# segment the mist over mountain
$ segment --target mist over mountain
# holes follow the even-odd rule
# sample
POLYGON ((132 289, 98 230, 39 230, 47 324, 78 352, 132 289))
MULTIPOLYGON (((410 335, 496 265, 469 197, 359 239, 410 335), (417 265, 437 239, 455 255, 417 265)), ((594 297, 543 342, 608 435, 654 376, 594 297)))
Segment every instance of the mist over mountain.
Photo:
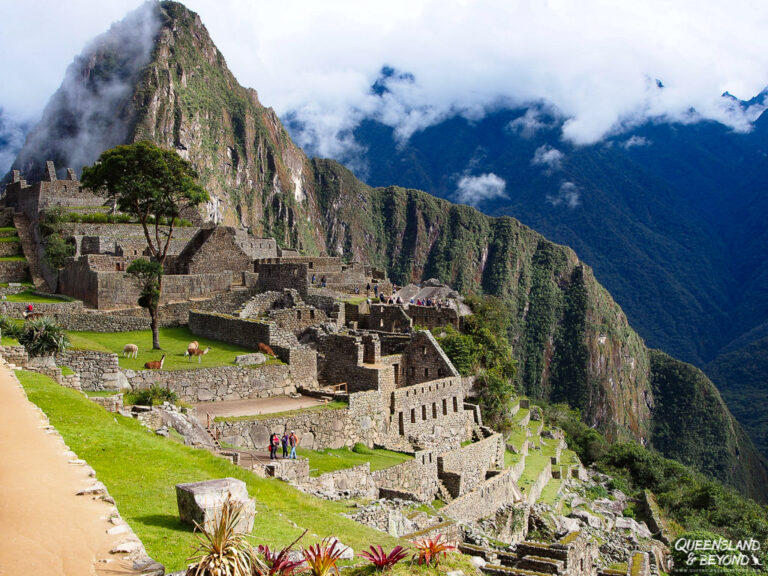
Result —
MULTIPOLYGON (((724 306, 728 285, 707 278, 717 289, 690 289, 689 275, 705 277, 729 258, 721 244, 706 244, 711 253, 703 253, 705 216, 658 176, 647 174, 630 153, 653 148, 630 139, 586 147, 563 144, 556 136, 565 120, 550 108, 502 110, 478 119, 454 118, 414 134, 406 144, 392 136, 392 128, 375 122, 363 123, 353 135, 361 143, 367 131, 380 144, 383 169, 373 165, 374 145, 367 143, 371 181, 379 177, 388 186, 371 188, 334 160, 309 159, 293 141, 274 111, 262 105, 256 92, 238 84, 199 16, 175 1, 150 5, 153 16, 140 19, 147 34, 123 33, 137 27, 120 23, 77 58, 38 126, 33 129, 15 163, 28 179, 45 159, 55 159, 61 168, 84 157, 79 143, 86 141, 89 154, 117 143, 147 139, 174 150, 194 164, 212 199, 198 214, 200 220, 249 227, 255 235, 275 236, 279 245, 314 254, 333 254, 385 267, 399 284, 436 277, 462 291, 492 294, 501 299, 510 318, 509 335, 519 367, 517 388, 534 398, 567 402, 580 409, 585 421, 616 440, 634 438, 765 501, 768 476, 765 464, 726 408, 713 384, 696 368, 647 349, 621 309, 588 267, 605 245, 610 261, 625 261, 636 251, 648 270, 627 269, 626 285, 645 288, 664 277, 659 292, 674 297, 680 309, 653 307, 682 327, 694 321, 697 304, 716 311, 724 306), (542 220, 557 222, 571 234, 576 251, 557 244, 516 220, 527 201, 544 208, 542 220), (480 207, 492 217, 469 206, 452 203, 408 186, 415 181, 441 195, 480 207), (668 269, 676 258, 695 261, 680 278, 668 269), (583 240, 589 233, 602 234, 597 245, 583 240), (71 94, 83 95, 89 103, 85 108, 71 94), (644 193, 657 187, 662 192, 656 197, 644 193), (605 230, 606 214, 616 221, 605 230), (430 136, 422 149, 418 138, 430 136), (688 402, 673 402, 684 393, 688 402)), ((390 78, 401 84, 411 79, 393 71, 390 78)), ((691 349, 703 356, 710 348, 696 344, 691 349)), ((387 81, 374 90, 386 95, 387 81)), ((699 323, 702 334, 713 326, 699 323)), ((656 296, 642 291, 639 300, 656 296)), ((654 138, 638 131, 637 138, 654 138)))

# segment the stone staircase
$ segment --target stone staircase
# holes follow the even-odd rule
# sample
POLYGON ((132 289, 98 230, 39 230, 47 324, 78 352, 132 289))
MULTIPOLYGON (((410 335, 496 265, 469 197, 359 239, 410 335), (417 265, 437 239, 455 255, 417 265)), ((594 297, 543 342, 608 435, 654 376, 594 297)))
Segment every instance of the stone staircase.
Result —
POLYGON ((49 287, 42 274, 38 259, 36 242, 34 240, 32 225, 26 214, 18 212, 13 215, 13 222, 19 237, 23 253, 26 259, 31 279, 37 291, 50 291, 49 287))

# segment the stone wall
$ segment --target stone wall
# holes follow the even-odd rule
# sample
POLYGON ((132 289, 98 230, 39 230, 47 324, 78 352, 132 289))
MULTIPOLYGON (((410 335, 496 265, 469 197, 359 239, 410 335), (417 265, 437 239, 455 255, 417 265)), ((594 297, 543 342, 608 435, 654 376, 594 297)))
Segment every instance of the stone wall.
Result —
POLYGON ((370 471, 370 464, 366 462, 365 464, 349 468, 328 472, 316 477, 308 477, 301 485, 302 489, 327 497, 334 498, 342 497, 349 498, 365 498, 374 499, 378 497, 378 489, 370 471))
MULTIPOLYGON (((85 255, 78 258, 70 258, 59 274, 59 291, 63 294, 81 300, 99 309, 117 309, 136 305, 140 291, 138 282, 124 273, 130 263, 130 259, 100 255, 85 255)), ((232 284, 231 274, 227 271, 211 274, 179 275, 167 275, 163 277, 162 303, 193 298, 206 298, 216 293, 229 291, 232 284)))
POLYGON ((298 341, 293 334, 279 329, 275 324, 246 318, 239 318, 228 314, 212 313, 194 310, 189 313, 189 328, 194 334, 258 350, 258 344, 263 343, 271 346, 283 361, 288 361, 278 353, 277 347, 283 347, 298 346, 298 341))
POLYGON ((26 368, 28 365, 29 358, 25 348, 17 345, 18 346, 0 346, 0 354, 5 361, 20 367, 26 368))
POLYGON ((21 178, 6 185, 5 199, 6 205, 26 214, 33 221, 37 220, 39 211, 52 206, 77 207, 91 206, 93 207, 105 205, 106 198, 98 196, 87 190, 81 189, 80 184, 74 177, 74 173, 69 174, 67 179, 63 180, 56 179, 54 171, 52 176, 45 180, 29 184, 21 178))
POLYGON ((391 366, 366 366, 365 362, 375 363, 376 359, 375 351, 376 347, 371 337, 343 334, 330 334, 320 342, 319 349, 325 359, 320 368, 319 376, 322 381, 329 384, 337 384, 346 382, 350 392, 373 390, 384 390, 392 387, 388 382, 394 382, 394 372, 391 366), (366 359, 366 345, 369 349, 369 357, 366 359))
POLYGON ((373 478, 380 492, 380 497, 392 497, 396 496, 402 498, 407 496, 417 501, 430 502, 434 499, 438 491, 437 455, 431 451, 420 451, 415 453, 413 459, 392 467, 372 472, 373 478))
POLYGON ((391 429, 393 435, 397 434, 420 446, 446 451, 458 448, 465 437, 465 412, 463 406, 463 394, 460 378, 445 378, 394 390, 391 396, 391 407, 393 418, 391 429))
POLYGON ((535 504, 547 484, 552 478, 552 471, 551 464, 549 461, 543 470, 539 474, 536 480, 530 486, 526 487, 524 497, 527 502, 531 505, 535 504))
MULTIPOLYGON (((33 309, 35 313, 40 313, 49 316, 56 317, 61 314, 65 314, 77 312, 83 310, 83 304, 79 301, 75 301, 71 302, 62 300, 60 303, 33 303, 33 309)), ((0 301, 0 314, 15 318, 23 318, 28 304, 27 302, 16 302, 0 301)))
POLYGON ((21 255, 22 253, 21 244, 18 239, 15 239, 11 241, 6 241, 0 242, 0 257, 7 257, 21 255))
POLYGON ((459 521, 474 521, 494 515, 497 510, 506 504, 520 501, 522 496, 509 470, 505 470, 480 484, 472 491, 452 501, 439 511, 441 515, 459 521))
POLYGON ((290 367, 286 365, 263 365, 254 367, 234 366, 223 366, 199 369, 168 371, 159 370, 123 371, 134 390, 148 388, 153 384, 173 390, 184 401, 199 402, 261 398, 296 393, 296 384, 291 377, 290 367))
POLYGON ((293 288, 303 297, 307 295, 309 286, 309 282, 307 278, 307 264, 283 264, 271 263, 264 260, 257 260, 254 266, 254 271, 259 275, 256 283, 257 290, 261 292, 270 291, 281 291, 285 288, 293 288))
POLYGON ((413 321, 414 325, 422 326, 430 329, 438 327, 450 325, 458 330, 460 328, 461 320, 457 309, 447 307, 425 306, 417 306, 412 304, 407 307, 407 314, 413 321))
POLYGON ((503 460, 504 448, 503 439, 500 434, 493 434, 492 436, 450 452, 438 456, 438 473, 444 484, 454 498, 468 493, 485 480, 486 472, 492 469, 503 468, 503 460))
POLYGON ((419 331, 414 333, 406 349, 407 361, 406 384, 410 386, 446 377, 455 377, 460 379, 460 376, 450 361, 429 331, 419 331))
POLYGON ((120 390, 123 384, 128 384, 125 378, 121 373, 117 354, 86 350, 70 350, 62 354, 57 354, 56 363, 61 366, 68 366, 80 375, 80 382, 82 389, 87 391, 120 390))
POLYGON ((0 261, 0 282, 21 282, 29 280, 29 272, 26 260, 21 260, 17 261, 0 261))
POLYGON ((414 323, 411 318, 407 315, 402 306, 396 305, 372 304, 370 307, 370 313, 368 321, 368 327, 372 330, 376 330, 386 332, 408 332, 412 328, 414 323))
POLYGON ((294 430, 299 438, 299 445, 305 448, 316 450, 330 448, 352 447, 358 441, 372 448, 385 433, 386 422, 381 409, 381 401, 378 392, 351 393, 348 408, 307 411, 299 411, 271 418, 264 418, 256 420, 222 421, 217 423, 224 441, 248 448, 262 450, 267 446, 270 433, 294 430))

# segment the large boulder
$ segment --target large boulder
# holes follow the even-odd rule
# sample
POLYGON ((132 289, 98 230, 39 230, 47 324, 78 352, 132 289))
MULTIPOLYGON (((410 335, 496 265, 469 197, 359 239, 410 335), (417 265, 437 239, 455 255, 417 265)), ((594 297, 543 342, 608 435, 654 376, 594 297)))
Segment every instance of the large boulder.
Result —
POLYGON ((235 531, 246 533, 250 533, 253 527, 255 514, 255 502, 248 497, 246 483, 233 478, 223 478, 214 480, 176 485, 177 502, 181 521, 193 525, 197 524, 205 526, 218 521, 225 502, 228 496, 233 501, 240 504, 241 510, 239 519, 235 531))

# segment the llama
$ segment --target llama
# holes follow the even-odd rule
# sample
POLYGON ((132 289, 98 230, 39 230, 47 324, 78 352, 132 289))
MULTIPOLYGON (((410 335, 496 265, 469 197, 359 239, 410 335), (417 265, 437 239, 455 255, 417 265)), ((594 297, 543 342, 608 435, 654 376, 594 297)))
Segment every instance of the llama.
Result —
POLYGON ((259 343, 258 346, 259 351, 269 356, 275 356, 274 352, 273 351, 270 346, 263 343, 259 343))
POLYGON ((137 358, 138 350, 138 346, 134 344, 126 344, 123 349, 123 356, 126 356, 130 358, 137 358))
POLYGON ((165 355, 163 355, 159 361, 149 361, 144 364, 145 369, 157 370, 162 369, 165 357, 165 355))
POLYGON ((189 360, 190 362, 193 355, 198 357, 198 362, 201 363, 202 356, 206 354, 211 350, 210 345, 203 350, 199 349, 200 348, 194 349, 190 348, 185 355, 189 356, 188 362, 189 360))
POLYGON ((187 350, 194 349, 199 349, 199 345, 198 341, 193 341, 188 344, 187 350))

